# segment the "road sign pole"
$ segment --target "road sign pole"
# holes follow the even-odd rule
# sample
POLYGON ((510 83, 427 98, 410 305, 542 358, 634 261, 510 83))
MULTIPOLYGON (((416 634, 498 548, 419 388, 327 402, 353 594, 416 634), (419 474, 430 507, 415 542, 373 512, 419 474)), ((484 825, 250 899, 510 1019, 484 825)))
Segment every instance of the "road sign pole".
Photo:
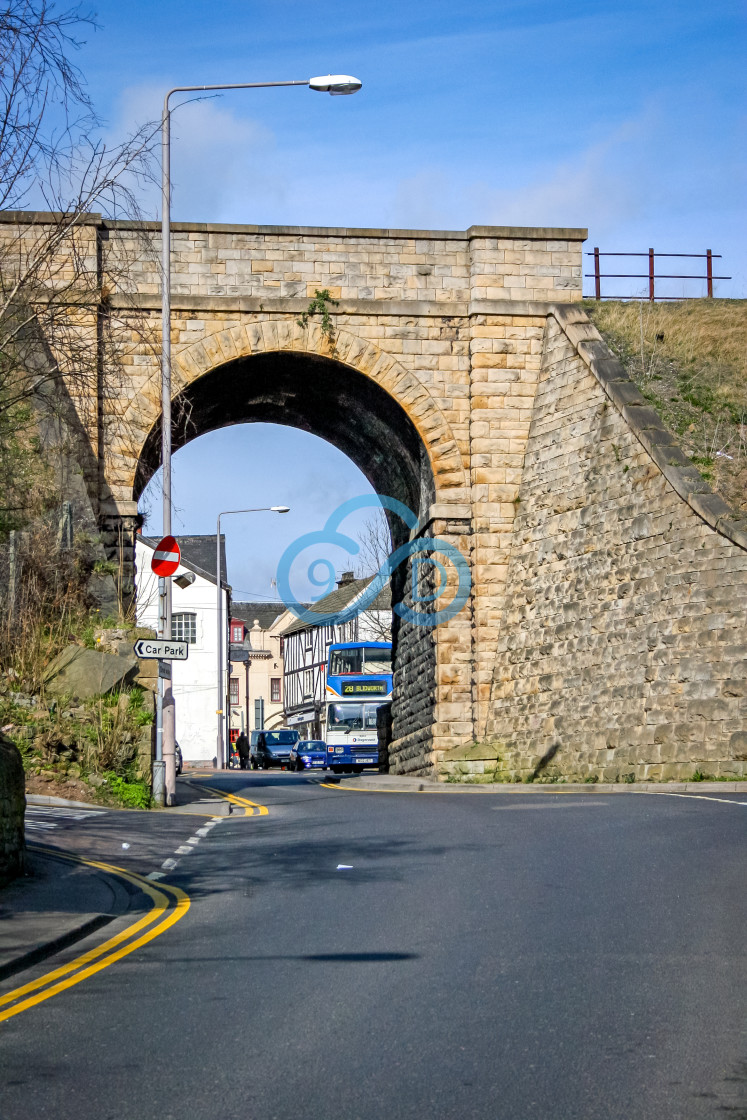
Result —
MULTIPOLYGON (((159 577, 159 637, 164 640, 171 641, 171 577, 178 568, 180 561, 180 551, 177 541, 169 534, 170 518, 168 529, 164 518, 166 534, 156 546, 151 563, 151 568, 159 577)), ((165 804, 169 806, 175 804, 175 786, 176 776, 175 753, 175 709, 172 683, 170 679, 159 680, 159 690, 161 714, 160 726, 161 730, 161 745, 164 774, 164 794, 165 804)), ((164 427, 168 421, 164 415, 164 427)))
MULTIPOLYGON (((163 805, 165 796, 163 755, 163 681, 159 676, 157 680, 156 705, 156 743, 152 777, 152 794, 154 799, 158 804, 163 805)), ((158 577, 158 601, 159 605, 158 630, 159 638, 164 638, 165 578, 158 577)))
POLYGON ((217 519, 216 542, 216 584, 217 648, 217 693, 216 698, 217 732, 216 755, 216 769, 224 769, 224 747, 223 724, 224 693, 223 684, 223 636, 224 628, 222 616, 221 555, 220 541, 221 519, 222 514, 219 512, 217 519))
MULTIPOLYGON (((161 226, 162 252, 162 318, 161 385, 162 411, 161 425, 163 528, 164 535, 170 536, 172 517, 171 468, 172 439, 171 386, 171 345, 170 322, 171 318, 170 227, 170 113, 168 93, 164 100, 162 119, 162 218, 161 226)), ((172 681, 165 681, 163 696, 163 748, 165 768, 165 805, 175 805, 176 779, 175 756, 175 714, 172 681)), ((172 588, 171 580, 166 578, 163 599, 164 631, 163 637, 171 639, 172 588)))
POLYGON ((176 783, 176 772, 175 749, 176 740, 175 727, 175 709, 172 680, 168 679, 164 681, 163 719, 163 746, 164 764, 165 802, 167 806, 175 805, 176 783))

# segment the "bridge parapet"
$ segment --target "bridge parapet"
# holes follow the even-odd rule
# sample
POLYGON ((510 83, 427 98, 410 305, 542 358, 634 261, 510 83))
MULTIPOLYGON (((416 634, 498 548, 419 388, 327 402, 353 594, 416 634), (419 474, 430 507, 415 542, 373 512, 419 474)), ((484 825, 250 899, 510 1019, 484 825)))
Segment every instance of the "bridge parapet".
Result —
MULTIPOLYGON (((172 286, 173 296, 311 298, 316 290, 328 289, 332 298, 345 300, 462 303, 477 300, 567 301, 581 298, 583 229, 473 226, 465 232, 443 231, 256 226, 173 223, 172 228, 172 286)), ((159 295, 160 230, 157 224, 106 223, 111 237, 126 246, 147 237, 152 246, 130 270, 130 285, 141 295, 159 295)), ((136 257, 130 246, 127 256, 136 257)))

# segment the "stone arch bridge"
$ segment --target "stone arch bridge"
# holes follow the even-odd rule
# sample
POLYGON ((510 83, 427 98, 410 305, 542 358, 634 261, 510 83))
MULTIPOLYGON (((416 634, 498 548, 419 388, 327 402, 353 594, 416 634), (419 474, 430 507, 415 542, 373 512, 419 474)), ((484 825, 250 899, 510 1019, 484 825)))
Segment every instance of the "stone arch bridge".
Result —
MULTIPOLYGON (((379 492, 404 501, 420 518, 414 534, 435 535, 455 545, 469 562, 473 589, 461 612, 441 626, 427 629, 402 621, 396 630, 392 768, 398 772, 466 776, 676 777, 706 762, 710 773, 743 773, 747 759, 744 612, 747 529, 706 487, 606 348, 581 308, 583 229, 473 227, 465 232, 174 224, 172 228, 173 447, 226 424, 256 420, 296 425, 328 439, 352 458, 379 492), (318 317, 299 323, 317 289, 334 298, 332 339, 322 332, 318 317)), ((105 544, 130 566, 139 495, 160 462, 160 245, 158 228, 90 217, 79 227, 102 292, 95 312, 97 327, 121 338, 115 370, 101 368, 95 408, 78 409, 89 442, 83 471, 105 544)), ((405 574, 395 582, 395 598, 407 601, 412 591, 405 574)), ((396 545, 408 534, 392 522, 396 545)), ((30 229, 46 217, 25 215, 30 229)))

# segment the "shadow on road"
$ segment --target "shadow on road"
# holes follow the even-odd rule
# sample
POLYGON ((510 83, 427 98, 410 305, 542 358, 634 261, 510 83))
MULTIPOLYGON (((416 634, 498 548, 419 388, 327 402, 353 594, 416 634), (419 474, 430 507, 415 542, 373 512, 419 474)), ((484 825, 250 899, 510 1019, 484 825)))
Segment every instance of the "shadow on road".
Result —
POLYGON ((329 831, 329 822, 307 818, 297 823, 262 818, 251 833, 235 831, 230 837, 230 849, 226 845, 229 835, 222 832, 211 841, 209 866, 200 861, 193 873, 188 860, 183 861, 170 879, 184 888, 193 900, 236 891, 250 896, 259 890, 310 891, 336 880, 344 890, 354 890, 364 884, 405 881, 448 854, 452 857, 457 849, 465 854, 479 852, 479 845, 426 843, 417 837, 381 835, 369 838, 319 835, 329 831))
POLYGON ((303 955, 289 954, 263 954, 243 955, 197 956, 180 957, 172 954, 168 956, 167 964, 201 964, 220 963, 228 961, 239 962, 299 961, 323 963, 387 963, 410 960, 420 959, 420 954, 405 952, 361 952, 357 953, 336 953, 303 955))

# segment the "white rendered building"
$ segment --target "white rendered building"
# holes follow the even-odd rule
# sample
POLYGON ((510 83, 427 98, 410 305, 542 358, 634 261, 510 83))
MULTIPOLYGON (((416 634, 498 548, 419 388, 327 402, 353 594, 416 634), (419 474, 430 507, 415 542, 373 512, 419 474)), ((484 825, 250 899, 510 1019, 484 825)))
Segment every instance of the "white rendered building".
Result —
MULTIPOLYGON (((179 536, 182 563, 172 578, 172 638, 189 642, 188 660, 172 662, 172 682, 175 702, 176 738, 182 751, 184 763, 213 765, 217 750, 217 601, 215 571, 216 561, 216 536, 179 536)), ((158 579, 151 571, 151 561, 157 540, 138 535, 136 539, 136 605, 138 625, 158 629, 158 579)), ((223 581, 221 590, 222 604, 221 638, 223 646, 224 692, 227 678, 229 588, 223 581)), ((222 570, 225 574, 225 541, 221 539, 222 570)))

